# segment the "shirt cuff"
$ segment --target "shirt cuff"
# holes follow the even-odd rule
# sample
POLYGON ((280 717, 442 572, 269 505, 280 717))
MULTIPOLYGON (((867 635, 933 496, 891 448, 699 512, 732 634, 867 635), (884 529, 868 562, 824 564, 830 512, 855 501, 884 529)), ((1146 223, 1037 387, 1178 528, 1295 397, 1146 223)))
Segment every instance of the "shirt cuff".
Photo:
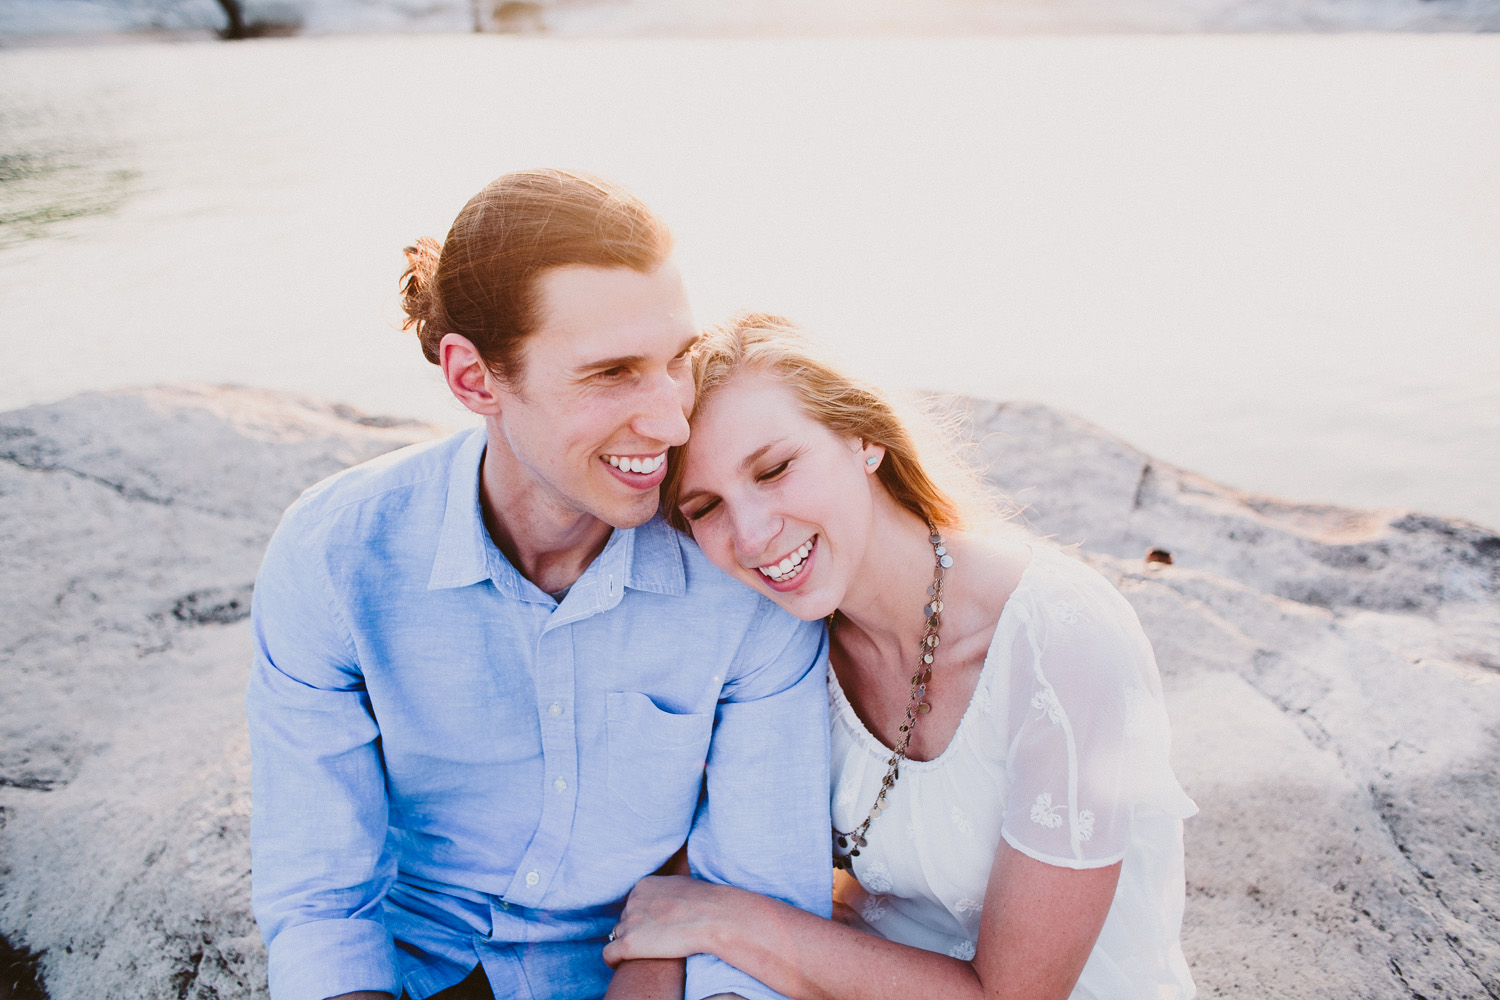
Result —
POLYGON ((273 1000, 321 1000, 357 990, 385 991, 398 998, 403 991, 392 940, 383 924, 368 919, 338 918, 297 924, 284 928, 268 946, 268 973, 270 994, 273 1000))
POLYGON ((698 954, 686 958, 686 984, 684 994, 685 1000, 702 1000, 724 993, 734 994, 749 1000, 787 1000, 782 994, 770 989, 755 979, 712 955, 698 954))

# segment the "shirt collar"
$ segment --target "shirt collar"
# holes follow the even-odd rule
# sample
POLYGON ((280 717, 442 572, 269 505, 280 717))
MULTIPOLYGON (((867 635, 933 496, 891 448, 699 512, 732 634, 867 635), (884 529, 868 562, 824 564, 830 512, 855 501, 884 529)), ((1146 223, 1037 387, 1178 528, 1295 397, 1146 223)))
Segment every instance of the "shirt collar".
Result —
MULTIPOLYGON (((456 450, 450 470, 446 501, 428 590, 460 588, 491 578, 502 592, 515 599, 551 600, 522 576, 494 545, 484 524, 479 497, 479 480, 486 439, 485 428, 477 428, 456 450)), ((635 529, 615 529, 604 549, 569 591, 570 604, 579 588, 596 593, 601 606, 614 606, 623 594, 613 581, 623 580, 624 586, 643 591, 678 596, 686 592, 682 543, 676 531, 658 515, 635 529)))
POLYGON ((493 545, 484 526, 479 501, 479 475, 486 439, 485 428, 475 428, 454 454, 450 468, 446 501, 439 532, 436 553, 428 585, 429 590, 455 588, 471 585, 491 576, 487 552, 493 545))

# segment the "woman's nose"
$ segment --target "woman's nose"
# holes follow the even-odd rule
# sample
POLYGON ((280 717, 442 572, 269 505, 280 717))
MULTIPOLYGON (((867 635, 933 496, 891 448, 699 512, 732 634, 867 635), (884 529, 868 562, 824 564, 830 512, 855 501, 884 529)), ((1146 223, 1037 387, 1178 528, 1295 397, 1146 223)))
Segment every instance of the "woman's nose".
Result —
POLYGON ((731 508, 735 547, 741 557, 753 559, 765 558, 776 554, 765 551, 781 530, 781 519, 760 505, 743 503, 731 508))

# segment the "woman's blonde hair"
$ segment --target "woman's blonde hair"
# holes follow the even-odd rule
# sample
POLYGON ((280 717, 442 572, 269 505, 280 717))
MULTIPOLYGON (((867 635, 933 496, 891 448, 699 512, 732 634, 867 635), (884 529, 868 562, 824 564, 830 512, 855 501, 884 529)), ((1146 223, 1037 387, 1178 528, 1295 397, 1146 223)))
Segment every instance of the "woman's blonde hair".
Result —
MULTIPOLYGON (((921 454, 938 443, 923 441, 929 448, 920 448, 909 417, 904 417, 888 395, 871 384, 843 372, 826 360, 796 324, 782 317, 763 313, 740 313, 721 326, 708 329, 693 355, 697 407, 701 410, 721 387, 743 371, 768 376, 791 391, 808 415, 841 437, 858 438, 883 446, 886 453, 875 474, 893 499, 922 520, 940 529, 967 527, 966 501, 983 503, 979 476, 952 454, 940 456, 945 482, 942 486, 926 467, 921 454)), ((664 515, 678 530, 691 534, 689 524, 678 509, 684 451, 689 444, 672 450, 662 492, 664 515)))

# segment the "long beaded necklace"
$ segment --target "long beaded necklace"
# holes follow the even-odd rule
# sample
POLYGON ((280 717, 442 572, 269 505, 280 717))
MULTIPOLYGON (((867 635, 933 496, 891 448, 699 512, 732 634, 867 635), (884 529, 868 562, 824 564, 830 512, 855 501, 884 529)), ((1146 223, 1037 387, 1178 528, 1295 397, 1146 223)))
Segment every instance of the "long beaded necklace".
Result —
POLYGON ((924 633, 919 643, 919 660, 911 681, 911 692, 897 744, 887 762, 888 768, 873 806, 862 822, 850 832, 840 831, 836 825, 832 827, 832 859, 834 868, 852 871, 854 859, 867 844, 866 834, 871 823, 886 807, 887 794, 898 780, 900 762, 905 761, 918 717, 927 714, 932 708, 925 698, 935 651, 939 643, 939 630, 943 605, 943 583, 946 570, 953 565, 952 557, 948 554, 942 537, 929 521, 929 540, 933 547, 935 565, 933 582, 927 592, 931 600, 924 607, 925 624, 924 633))

